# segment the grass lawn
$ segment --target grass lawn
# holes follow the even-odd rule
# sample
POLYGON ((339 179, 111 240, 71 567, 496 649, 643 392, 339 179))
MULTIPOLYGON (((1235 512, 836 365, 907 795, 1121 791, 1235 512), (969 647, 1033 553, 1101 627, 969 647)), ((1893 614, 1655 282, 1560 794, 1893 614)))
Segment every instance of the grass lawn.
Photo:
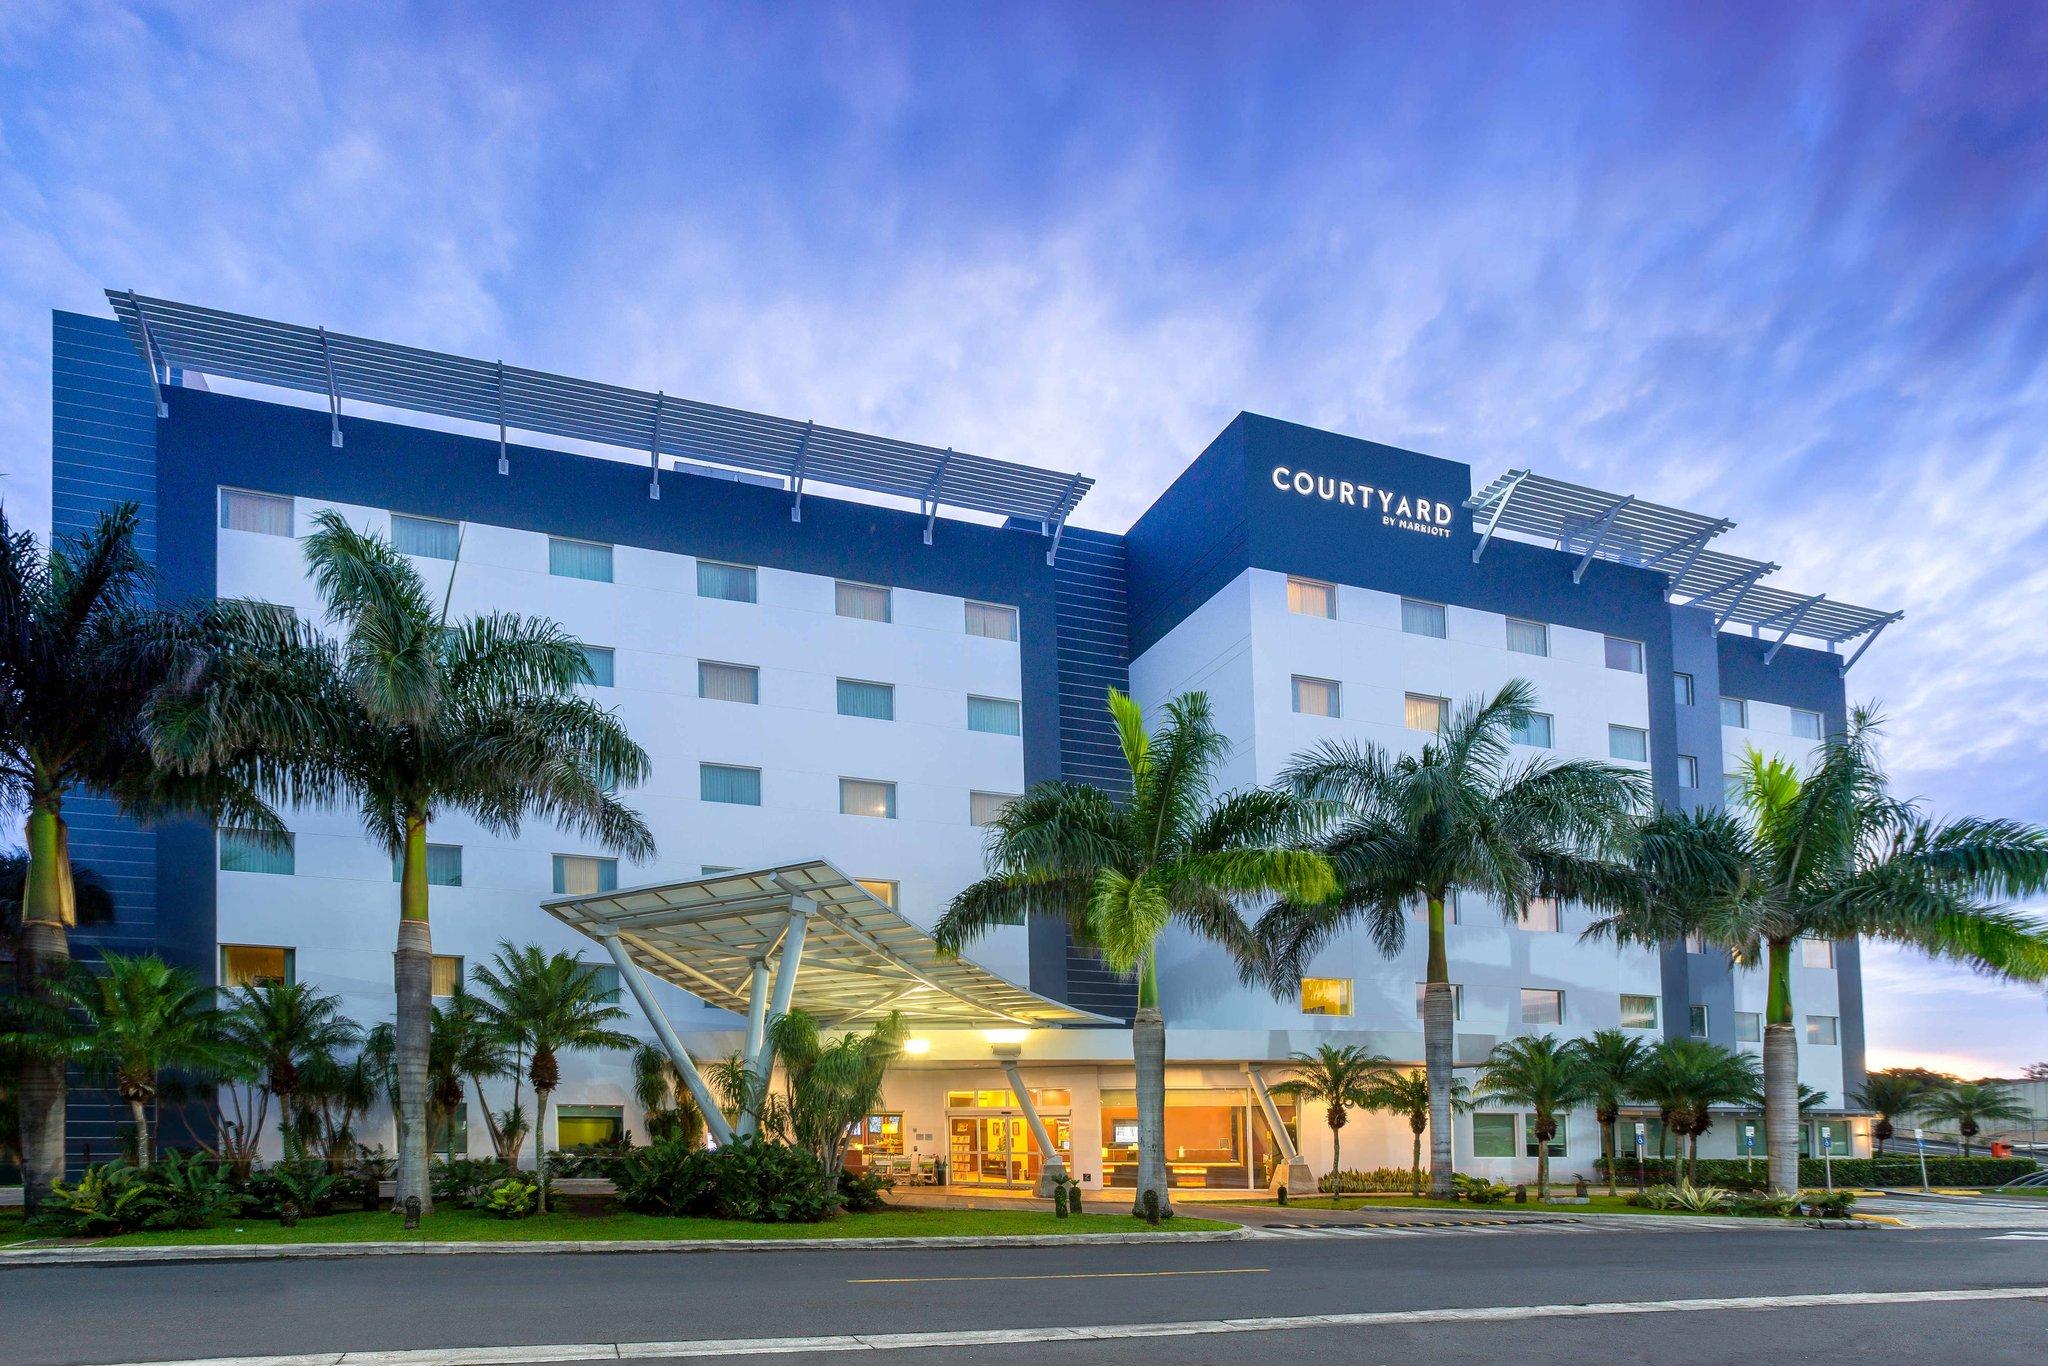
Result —
MULTIPOLYGON (((1049 1210, 989 1210, 894 1208, 866 1214, 847 1214, 819 1224, 766 1224, 694 1218, 671 1218, 625 1213, 591 1214, 568 1212, 510 1220, 448 1207, 430 1216, 419 1231, 406 1232, 400 1216, 354 1211, 305 1220, 293 1228, 249 1218, 202 1229, 140 1232, 97 1240, 96 1247, 142 1247, 200 1245, 482 1241, 666 1241, 696 1239, 786 1240, 790 1239, 1120 1233, 1150 1231, 1129 1214, 1087 1213, 1062 1220, 1049 1210)), ((1164 1232, 1228 1230, 1237 1225, 1217 1220, 1178 1217, 1161 1226, 1164 1232)))
POLYGON ((19 1241, 25 1237, 23 1230, 24 1216, 19 1207, 0 1208, 0 1246, 19 1241))
MULTIPOLYGON (((1410 1209, 1455 1210, 1474 1215, 1494 1213, 1597 1214, 1685 1214, 1691 1212, 1676 1210, 1652 1210, 1629 1205, 1624 1197, 1610 1198, 1603 1194, 1595 1194, 1585 1203, 1537 1203, 1533 1198, 1526 1204, 1516 1204, 1511 1199, 1490 1205, 1398 1195, 1347 1196, 1339 1203, 1328 1196, 1297 1197, 1290 1200, 1286 1208, 1310 1210, 1387 1210, 1410 1209)), ((1270 1200, 1251 1202, 1269 1206, 1275 1203, 1270 1200)), ((1728 1211, 1718 1211, 1724 1217, 1728 1211)))

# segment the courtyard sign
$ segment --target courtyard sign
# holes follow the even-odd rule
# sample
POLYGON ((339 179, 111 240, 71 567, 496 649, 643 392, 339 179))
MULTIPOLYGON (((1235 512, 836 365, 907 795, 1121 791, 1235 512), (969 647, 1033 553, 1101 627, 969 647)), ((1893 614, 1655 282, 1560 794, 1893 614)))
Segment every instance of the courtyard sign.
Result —
POLYGON ((1380 524, 1405 531, 1446 539, 1450 538, 1454 511, 1451 503, 1408 495, 1392 490, 1276 465, 1269 476, 1275 489, 1354 508, 1379 518, 1380 524))

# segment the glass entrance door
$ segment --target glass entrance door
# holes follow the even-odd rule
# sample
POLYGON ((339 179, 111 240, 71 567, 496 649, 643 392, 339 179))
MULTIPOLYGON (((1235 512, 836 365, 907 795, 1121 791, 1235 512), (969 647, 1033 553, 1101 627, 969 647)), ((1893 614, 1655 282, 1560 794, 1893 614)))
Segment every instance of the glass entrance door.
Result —
MULTIPOLYGON (((1027 1123, 1021 1116, 990 1115, 982 1116, 954 1116, 949 1119, 949 1182, 960 1185, 1026 1187, 1034 1183, 1043 1164, 1027 1123)), ((1067 1116, 1046 1119, 1054 1141, 1065 1155, 1071 1142, 1067 1116)))

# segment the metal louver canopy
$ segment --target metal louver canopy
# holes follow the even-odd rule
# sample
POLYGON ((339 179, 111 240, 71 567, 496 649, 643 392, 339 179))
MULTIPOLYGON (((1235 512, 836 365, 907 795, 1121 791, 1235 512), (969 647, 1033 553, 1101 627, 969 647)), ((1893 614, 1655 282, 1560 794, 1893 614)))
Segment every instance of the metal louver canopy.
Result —
POLYGON ((797 499, 791 514, 800 521, 801 493, 808 482, 916 499, 929 520, 941 506, 1039 522, 1046 534, 1056 534, 1093 484, 1087 477, 649 392, 175 302, 109 290, 108 301, 161 384, 173 369, 327 396, 338 444, 342 444, 340 406, 344 399, 472 422, 507 430, 541 434, 768 474, 788 480, 797 499))

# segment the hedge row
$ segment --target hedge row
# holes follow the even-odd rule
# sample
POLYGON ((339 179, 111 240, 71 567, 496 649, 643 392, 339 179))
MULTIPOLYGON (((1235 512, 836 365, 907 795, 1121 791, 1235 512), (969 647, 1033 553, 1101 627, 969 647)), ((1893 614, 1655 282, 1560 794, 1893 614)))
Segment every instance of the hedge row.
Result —
MULTIPOLYGON (((2033 1159, 1947 1156, 1929 1156, 1926 1160, 1927 1176, 1932 1185, 1994 1187, 2039 1169, 2033 1159)), ((1921 1176, 1918 1158, 1889 1154, 1880 1158, 1835 1158, 1831 1163, 1833 1180, 1837 1185, 1888 1186, 1918 1186, 1921 1176)), ((1735 1189, 1760 1188, 1765 1184, 1767 1162, 1760 1155, 1752 1166, 1741 1159, 1700 1159, 1696 1181, 1735 1189)), ((1647 1159, 1641 1168, 1650 1184, 1667 1183, 1676 1179, 1679 1164, 1671 1160, 1647 1159)), ((1828 1168, 1821 1157, 1800 1159, 1800 1185, 1819 1188, 1828 1177, 1828 1168)), ((1638 1167, 1633 1158, 1623 1157, 1616 1165, 1617 1179, 1634 1180, 1638 1167)), ((1600 1158, 1594 1164, 1604 1175, 1607 1160, 1600 1158)))

